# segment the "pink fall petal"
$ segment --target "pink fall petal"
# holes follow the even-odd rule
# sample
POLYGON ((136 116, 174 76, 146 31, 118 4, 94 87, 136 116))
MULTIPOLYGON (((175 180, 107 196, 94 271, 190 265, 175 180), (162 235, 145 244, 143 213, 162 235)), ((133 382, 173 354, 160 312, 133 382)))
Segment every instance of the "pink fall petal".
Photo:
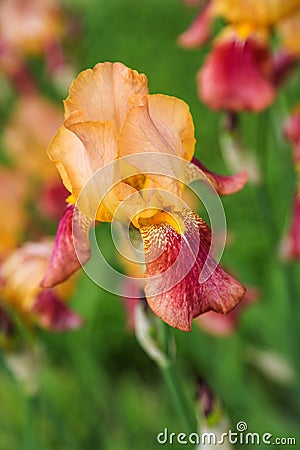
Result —
MULTIPOLYGON (((171 326, 186 331, 191 331, 191 325, 192 319, 207 311, 211 310, 225 314, 232 310, 239 302, 245 293, 245 288, 236 280, 224 271, 218 264, 215 269, 204 283, 199 283, 199 278, 208 255, 211 243, 211 233, 209 228, 203 220, 193 212, 186 209, 181 215, 185 229, 184 233, 178 234, 168 223, 141 228, 141 232, 144 243, 146 268, 145 275, 145 287, 146 299, 154 313, 171 326), (176 285, 174 280, 179 280, 176 285), (181 257, 178 256, 181 250, 181 257)), ((209 258, 208 270, 213 264, 213 260, 209 258)))
POLYGON ((217 313, 213 311, 210 311, 198 317, 196 320, 197 325, 202 329, 208 333, 212 335, 223 337, 228 336, 235 332, 237 328, 240 317, 244 310, 246 308, 250 305, 258 300, 260 296, 260 292, 257 288, 249 286, 247 289, 246 293, 244 297, 243 302, 239 303, 232 311, 225 316, 217 313))
POLYGON ((204 44, 209 38, 211 33, 211 29, 213 18, 211 10, 211 1, 202 8, 187 30, 181 34, 178 38, 178 42, 182 47, 189 48, 195 48, 204 44))
POLYGON ((59 332, 71 330, 79 328, 83 325, 83 319, 60 300, 50 288, 49 290, 45 290, 39 294, 32 308, 32 312, 36 317, 36 319, 40 326, 48 330, 59 332))
POLYGON ((237 38, 232 38, 229 40, 223 40, 216 43, 212 51, 207 58, 202 68, 198 73, 198 86, 200 98, 212 109, 216 109, 234 111, 259 111, 269 106, 272 102, 275 96, 275 89, 265 73, 265 69, 269 60, 269 55, 268 50, 251 39, 248 39, 244 41, 237 38))
POLYGON ((217 174, 207 169, 197 158, 193 157, 191 162, 195 165, 201 170, 202 170, 211 182, 216 190, 220 195, 230 195, 235 193, 239 191, 244 187, 248 180, 248 173, 245 171, 243 171, 231 176, 226 176, 217 174))
POLYGON ((88 234, 92 221, 81 214, 74 204, 66 207, 59 224, 55 240, 54 247, 45 275, 41 283, 41 287, 46 288, 52 287, 64 281, 89 260, 91 254, 88 234))

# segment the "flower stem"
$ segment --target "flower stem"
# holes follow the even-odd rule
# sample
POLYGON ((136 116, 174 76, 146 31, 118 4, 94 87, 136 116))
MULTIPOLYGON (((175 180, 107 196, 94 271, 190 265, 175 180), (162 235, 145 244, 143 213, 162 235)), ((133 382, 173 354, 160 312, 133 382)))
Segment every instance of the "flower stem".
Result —
MULTIPOLYGON (((257 149, 261 157, 260 159, 262 172, 264 176, 261 185, 256 187, 256 196, 258 205, 267 231, 269 236, 270 248, 272 252, 278 252, 278 244, 282 238, 280 228, 276 222, 273 205, 267 189, 266 177, 269 170, 268 164, 270 148, 265 131, 272 128, 270 125, 270 116, 269 112, 265 112, 262 116, 259 124, 257 149)), ((289 336, 291 357, 298 376, 300 372, 300 366, 298 346, 299 340, 297 306, 296 300, 298 297, 297 287, 295 281, 292 264, 278 261, 279 266, 285 282, 287 295, 289 302, 288 308, 289 320, 289 336)), ((277 145, 280 145, 276 131, 273 123, 273 129, 277 140, 277 145)))
POLYGON ((35 400, 34 396, 27 394, 25 394, 24 399, 25 418, 24 431, 24 439, 23 446, 24 450, 36 450, 34 435, 34 418, 35 400))
POLYGON ((164 351, 167 357, 167 363, 160 366, 161 371, 167 387, 175 409, 182 424, 182 425, 187 433, 197 432, 197 425, 196 416, 192 409, 191 405, 185 393, 178 374, 173 356, 170 351, 172 342, 171 330, 169 326, 162 322, 161 321, 163 339, 164 351))

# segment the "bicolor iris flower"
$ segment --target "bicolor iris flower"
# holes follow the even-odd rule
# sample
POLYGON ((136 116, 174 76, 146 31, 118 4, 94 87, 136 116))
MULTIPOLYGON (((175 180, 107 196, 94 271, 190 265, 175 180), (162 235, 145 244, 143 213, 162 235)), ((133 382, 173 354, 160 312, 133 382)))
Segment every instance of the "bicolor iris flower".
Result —
MULTIPOLYGON (((148 189, 161 190, 181 199, 183 186, 180 181, 162 174, 161 167, 157 164, 155 173, 132 172, 130 167, 116 184, 103 198, 99 199, 99 178, 93 176, 102 168, 112 163, 122 162, 123 157, 144 155, 154 168, 157 155, 173 156, 194 167, 198 166, 210 179, 217 192, 229 194, 237 191, 245 184, 247 177, 245 173, 230 177, 218 176, 209 171, 193 157, 195 144, 193 120, 187 104, 182 100, 162 94, 149 94, 146 76, 128 68, 122 64, 106 62, 84 71, 73 81, 68 98, 64 101, 65 119, 49 146, 48 151, 51 160, 55 162, 65 186, 70 193, 67 206, 59 225, 54 248, 42 285, 44 287, 50 287, 63 281, 89 259, 90 251, 88 232, 94 222, 112 221, 120 205, 125 204, 124 213, 129 215, 123 219, 139 232, 144 244, 145 268, 144 278, 146 299, 154 313, 170 325, 190 332, 192 319, 208 310, 212 310, 226 314, 239 303, 245 292, 245 288, 218 265, 205 283, 199 283, 199 278, 208 256, 211 244, 211 231, 207 224, 194 212, 158 194, 158 203, 153 207, 148 189), (130 196, 137 198, 138 208, 135 214, 130 213, 130 196), (179 274, 178 282, 174 282, 174 276, 179 274), (182 265, 176 263, 179 258, 182 265)), ((122 215, 117 219, 123 221, 122 215)))
POLYGON ((220 17, 227 22, 213 41, 213 47, 198 74, 198 88, 200 99, 213 109, 227 110, 236 112, 243 111, 261 111, 270 105, 274 99, 278 87, 284 80, 296 63, 300 53, 300 35, 299 31, 300 15, 300 0, 292 0, 284 2, 280 0, 209 0, 202 6, 196 18, 185 32, 180 35, 178 40, 180 45, 187 48, 193 48, 204 44, 209 38, 212 33, 212 25, 215 19, 220 17), (275 51, 271 43, 271 35, 275 32, 278 38, 278 43, 275 51))

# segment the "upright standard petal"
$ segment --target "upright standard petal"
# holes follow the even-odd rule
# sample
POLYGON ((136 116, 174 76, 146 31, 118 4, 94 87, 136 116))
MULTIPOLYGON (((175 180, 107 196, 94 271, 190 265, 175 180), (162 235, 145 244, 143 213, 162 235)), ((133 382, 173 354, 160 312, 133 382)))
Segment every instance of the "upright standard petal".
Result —
POLYGON ((259 111, 269 106, 275 97, 275 90, 271 82, 271 63, 269 51, 264 41, 250 36, 246 39, 241 38, 233 32, 228 30, 221 38, 216 41, 213 50, 208 56, 203 66, 198 73, 198 85, 199 95, 203 102, 213 109, 217 109, 233 111, 259 111))
POLYGON ((216 190, 220 195, 230 195, 236 193, 244 187, 248 180, 248 174, 244 171, 231 176, 226 176, 217 174, 207 169, 195 156, 192 160, 192 163, 205 173, 205 174, 211 182, 216 190))
POLYGON ((87 262, 90 257, 90 247, 88 234, 92 221, 81 214, 74 204, 67 206, 59 224, 54 244, 54 248, 47 267, 45 275, 40 285, 41 287, 46 288, 52 287, 64 281, 83 265, 87 262))
POLYGON ((141 228, 140 231, 144 242, 146 267, 145 276, 145 291, 147 300, 152 310, 169 325, 185 331, 191 331, 191 323, 193 318, 207 311, 211 310, 225 314, 234 308, 239 302, 245 293, 245 288, 236 280, 224 271, 218 264, 205 282, 200 283, 199 279, 208 257, 206 270, 210 270, 214 262, 209 254, 211 243, 211 236, 210 229, 203 220, 190 210, 186 210, 182 213, 176 214, 177 218, 182 224, 182 232, 180 233, 167 223, 141 228))
POLYGON ((146 76, 130 69, 121 63, 117 62, 115 63, 107 62, 98 64, 92 69, 88 69, 80 73, 78 77, 73 81, 68 98, 64 101, 65 109, 65 117, 68 118, 73 111, 82 111, 82 121, 97 121, 104 122, 109 121, 114 125, 115 131, 119 131, 125 118, 129 108, 129 97, 135 94, 144 94, 148 93, 147 80, 146 76))
POLYGON ((193 119, 190 113, 188 105, 183 101, 177 98, 160 94, 152 94, 154 95, 136 96, 131 98, 132 107, 128 114, 121 131, 118 148, 120 156, 139 153, 150 152, 156 152, 174 155, 190 161, 193 155, 195 143, 193 119))

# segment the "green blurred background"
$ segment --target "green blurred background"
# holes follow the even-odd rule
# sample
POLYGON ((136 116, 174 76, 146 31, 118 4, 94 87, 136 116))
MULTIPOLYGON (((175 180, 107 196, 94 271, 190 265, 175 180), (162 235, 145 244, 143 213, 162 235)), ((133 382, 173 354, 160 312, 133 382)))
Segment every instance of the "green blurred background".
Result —
MULTIPOLYGON (((295 180, 290 149, 278 132, 287 111, 300 98, 299 73, 295 73, 270 110, 258 115, 242 115, 243 139, 267 169, 264 193, 248 185, 240 192, 223 200, 231 239, 221 261, 245 284, 260 287, 261 299, 243 311, 237 331, 231 337, 212 337, 195 326, 192 333, 176 332, 178 367, 184 388, 191 398, 195 398, 197 380, 200 375, 208 382, 220 400, 234 428, 237 421, 246 421, 250 431, 271 433, 275 436, 299 437, 300 389, 296 381, 286 385, 276 382, 276 368, 266 373, 252 358, 253 352, 268 351, 279 353, 297 372, 300 364, 298 353, 300 320, 300 264, 280 264, 277 257, 280 235, 285 229, 295 186, 295 180), (265 201, 272 205, 278 233, 270 233, 268 212, 264 206, 265 201)), ((31 419, 35 450, 133 450, 161 448, 156 442, 156 435, 166 427, 173 432, 184 431, 156 366, 144 353, 133 336, 127 331, 124 310, 120 299, 99 288, 83 273, 71 305, 85 317, 86 325, 79 331, 61 335, 39 332, 43 350, 40 393, 33 401, 30 419, 21 390, 2 361, 0 373, 0 450, 25 450, 24 431, 31 419)), ((177 45, 176 38, 189 24, 196 11, 177 0, 104 0, 70 1, 65 4, 79 20, 79 35, 74 46, 70 41, 68 50, 77 72, 103 61, 119 61, 148 75, 150 92, 173 95, 183 99, 190 105, 196 129, 196 155, 212 170, 228 173, 222 159, 219 146, 220 114, 211 111, 197 99, 195 76, 209 47, 188 52, 177 45)), ((31 65, 42 91, 49 97, 61 104, 63 96, 51 85, 39 59, 32 59, 31 65)), ((113 252, 108 227, 102 226, 97 232, 106 252, 113 252)), ((10 110, 12 94, 6 97, 1 113, 2 127, 10 110)), ((166 448, 182 448, 175 444, 166 448)))

